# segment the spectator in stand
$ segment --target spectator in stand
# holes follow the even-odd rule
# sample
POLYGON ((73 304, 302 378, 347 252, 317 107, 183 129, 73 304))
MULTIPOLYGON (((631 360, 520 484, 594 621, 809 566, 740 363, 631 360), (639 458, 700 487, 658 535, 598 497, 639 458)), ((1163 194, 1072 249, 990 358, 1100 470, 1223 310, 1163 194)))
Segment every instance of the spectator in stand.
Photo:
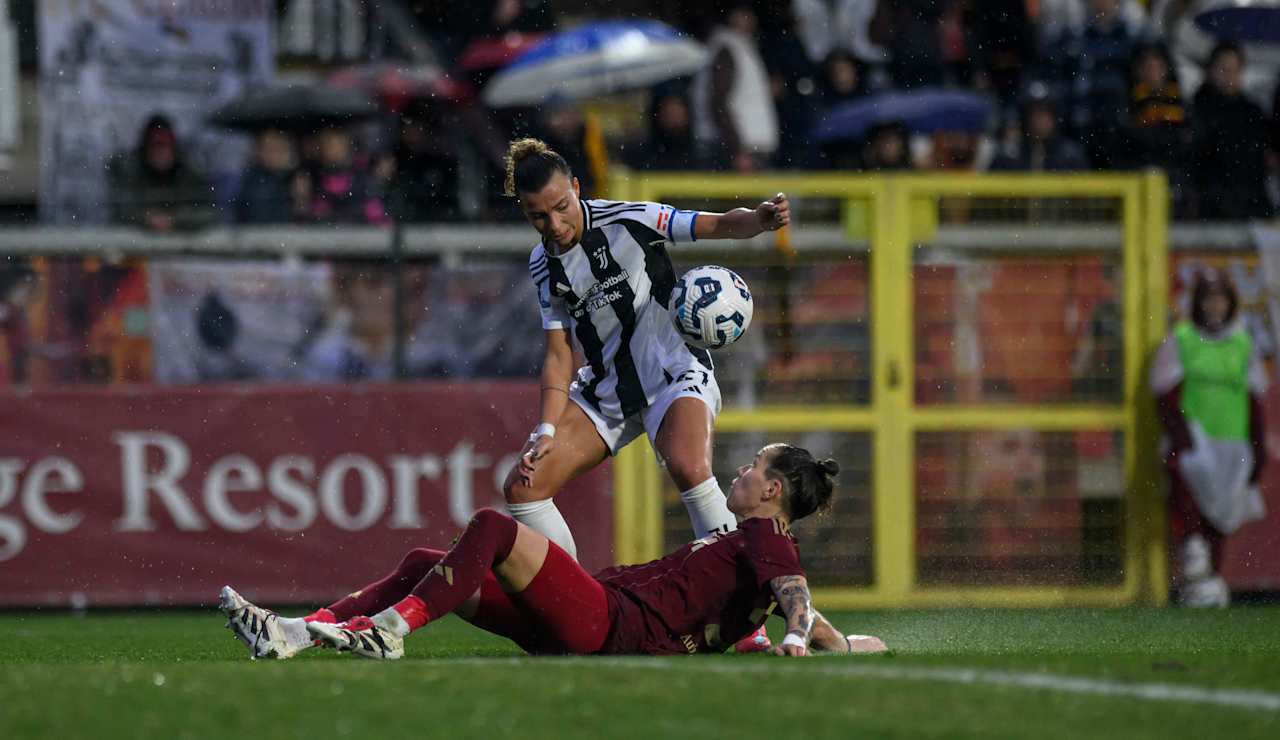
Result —
POLYGON ((1059 116, 1052 101, 1043 85, 1033 85, 1024 105, 1020 124, 1021 135, 1002 143, 1002 151, 997 155, 991 166, 992 171, 1072 171, 1088 169, 1088 161, 1080 144, 1060 133, 1058 129, 1059 116))
POLYGON ((796 21, 796 34, 803 44, 811 64, 821 64, 834 51, 850 52, 861 62, 868 65, 884 64, 888 57, 886 50, 872 41, 871 26, 882 3, 877 0, 792 0, 791 9, 796 21))
POLYGON ((758 18, 751 5, 745 3, 734 6, 728 13, 723 24, 713 29, 707 42, 712 62, 693 80, 692 107, 695 141, 704 156, 711 156, 722 143, 727 148, 730 167, 741 172, 753 171, 768 163, 777 149, 779 141, 779 125, 766 70, 757 44, 758 18))
POLYGON ((1084 25, 1068 29, 1064 35, 1051 45, 1048 58, 1055 84, 1055 94, 1066 106, 1068 132, 1082 140, 1093 164, 1098 169, 1113 168, 1121 127, 1127 116, 1129 93, 1129 65, 1138 36, 1124 21, 1119 0, 1089 0, 1089 13, 1084 25))
POLYGON ((256 135, 255 148, 252 162, 242 175, 234 203, 235 219, 238 223, 250 224, 281 223, 289 222, 299 215, 306 195, 298 186, 304 181, 298 177, 293 143, 285 132, 275 129, 265 129, 256 135))
POLYGON ((866 94, 864 68, 850 52, 837 50, 830 53, 823 63, 819 89, 824 112, 839 105, 858 99, 866 94))
POLYGON ((867 132, 861 155, 861 169, 869 171, 896 171, 912 169, 909 135, 906 126, 900 122, 889 122, 874 126, 867 132))
POLYGON ((135 225, 158 232, 200 228, 212 224, 216 219, 212 187, 206 179, 186 162, 179 148, 176 133, 169 119, 162 115, 153 115, 146 123, 140 133, 138 146, 134 151, 118 153, 107 162, 108 179, 112 200, 112 218, 114 222, 135 225))
POLYGON ((1194 97, 1193 178, 1198 194, 1198 216, 1207 219, 1232 220, 1270 217, 1272 210, 1266 190, 1265 152, 1267 141, 1266 121, 1261 108, 1243 95, 1240 83, 1245 58, 1240 47, 1232 43, 1222 43, 1215 48, 1209 59, 1206 79, 1194 97))
POLYGON ((791 8, 781 4, 762 6, 760 20, 763 31, 760 38, 760 49, 768 74, 770 90, 779 125, 779 142, 771 166, 780 168, 801 167, 808 165, 809 138, 821 105, 818 77, 819 67, 811 62, 797 31, 797 24, 791 8))
POLYGON ((1035 30, 1027 13, 1026 0, 985 0, 968 5, 966 25, 970 30, 971 42, 970 53, 976 64, 975 87, 992 91, 1003 105, 1011 109, 1017 104, 1017 99, 1023 87, 1023 72, 1037 60, 1035 30))
MULTIPOLYGON (((1047 49, 1071 31, 1085 26, 1088 18, 1094 11, 1090 6, 1092 0, 1037 0, 1035 18, 1041 49, 1047 49)), ((1147 24, 1147 13, 1141 0, 1120 0, 1118 13, 1123 23, 1133 36, 1140 35, 1147 24)), ((1173 2, 1186 2, 1186 0, 1173 0, 1173 2)))
POLYGON ((459 189, 459 165, 456 154, 459 144, 454 138, 452 126, 447 125, 438 106, 419 101, 410 106, 402 116, 391 164, 388 188, 388 208, 398 220, 412 222, 456 220, 461 216, 457 197, 459 189))
POLYGON ((1116 164, 1123 168, 1159 167, 1166 171, 1170 179, 1175 204, 1183 203, 1187 189, 1185 162, 1190 143, 1191 130, 1180 87, 1172 71, 1172 65, 1167 51, 1161 44, 1139 45, 1131 66, 1131 89, 1128 120, 1125 129, 1125 144, 1116 164))
POLYGON ((584 197, 603 197, 609 165, 602 131, 598 121, 592 116, 584 114, 576 105, 562 101, 554 101, 543 108, 542 114, 534 125, 534 136, 545 141, 565 158, 579 182, 584 197))
POLYGON ((884 35, 884 42, 889 54, 889 73, 895 87, 905 89, 942 85, 945 81, 945 68, 942 44, 942 20, 953 0, 896 0, 879 4, 878 12, 884 14, 884 20, 875 19, 877 33, 884 35))
POLYGON ((369 172, 355 163, 353 142, 350 133, 344 128, 332 126, 321 131, 317 139, 318 159, 305 187, 308 194, 305 211, 308 220, 324 223, 348 223, 385 224, 388 220, 382 200, 378 195, 376 183, 369 172))
POLYGON ((698 168, 702 163, 696 153, 691 128, 688 101, 680 91, 671 87, 663 87, 655 90, 652 96, 647 119, 651 130, 646 138, 628 151, 628 164, 636 170, 684 170, 698 168))

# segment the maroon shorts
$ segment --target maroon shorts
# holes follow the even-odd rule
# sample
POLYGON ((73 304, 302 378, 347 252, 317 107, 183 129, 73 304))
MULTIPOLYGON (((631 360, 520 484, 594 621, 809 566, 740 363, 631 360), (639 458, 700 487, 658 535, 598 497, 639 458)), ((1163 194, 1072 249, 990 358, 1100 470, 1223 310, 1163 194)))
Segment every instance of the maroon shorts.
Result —
POLYGON ((604 587, 559 546, 549 542, 547 556, 540 570, 524 590, 511 594, 505 593, 491 574, 486 577, 480 589, 480 602, 471 622, 482 629, 507 637, 531 654, 588 654, 600 651, 610 631, 611 623, 604 587))

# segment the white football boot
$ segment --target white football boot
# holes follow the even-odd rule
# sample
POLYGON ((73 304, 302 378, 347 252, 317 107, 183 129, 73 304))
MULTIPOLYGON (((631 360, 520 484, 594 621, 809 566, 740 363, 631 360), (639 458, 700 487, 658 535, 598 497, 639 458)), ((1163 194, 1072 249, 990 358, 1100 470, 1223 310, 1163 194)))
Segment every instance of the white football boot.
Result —
POLYGON ((1230 601, 1230 591, 1224 580, 1213 571, 1210 545, 1201 534, 1191 534, 1182 544, 1179 552, 1182 569, 1182 582, 1178 594, 1178 604, 1188 607, 1227 607, 1230 601))
POLYGON ((343 652, 351 652, 359 656, 379 660, 397 660, 404 656, 404 641, 402 637, 391 630, 375 624, 375 620, 362 616, 337 624, 311 622, 306 625, 310 635, 325 645, 343 652))
POLYGON ((252 659, 265 658, 286 659, 311 646, 311 641, 290 640, 279 616, 273 612, 250 603, 229 586, 224 586, 220 593, 219 608, 227 618, 226 627, 249 648, 252 659))
POLYGON ((1224 579, 1219 576, 1214 576, 1184 583, 1180 591, 1179 598, 1181 605, 1188 607, 1214 607, 1223 608, 1228 606, 1230 602, 1230 591, 1224 579))

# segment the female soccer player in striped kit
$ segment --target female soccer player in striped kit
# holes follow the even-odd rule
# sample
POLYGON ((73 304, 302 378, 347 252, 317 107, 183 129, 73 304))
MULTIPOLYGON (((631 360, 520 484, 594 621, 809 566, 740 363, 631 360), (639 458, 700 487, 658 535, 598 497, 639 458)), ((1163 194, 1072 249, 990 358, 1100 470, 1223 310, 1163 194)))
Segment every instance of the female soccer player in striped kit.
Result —
MULTIPOLYGON (((541 533, 576 558, 575 541, 552 498, 565 484, 612 456, 641 434, 646 432, 677 488, 690 517, 695 538, 732 530, 737 524, 711 471, 712 426, 721 404, 710 353, 687 345, 672 325, 667 308, 676 277, 667 246, 704 239, 745 239, 786 226, 790 218, 788 199, 781 193, 751 209, 741 208, 725 213, 687 211, 656 203, 584 199, 565 159, 540 140, 527 138, 514 141, 508 151, 506 193, 518 198, 522 212, 541 237, 531 252, 529 268, 541 311, 546 347, 541 377, 540 419, 503 487, 509 511, 515 519, 541 533), (574 372, 573 345, 575 341, 588 363, 574 372)), ((763 633, 753 642, 757 649, 769 646, 763 633)))
POLYGON ((234 633, 259 657, 287 658, 311 646, 313 637, 332 647, 379 660, 403 657, 405 636, 453 612, 480 628, 510 638, 531 654, 672 654, 721 651, 760 626, 776 604, 786 621, 787 635, 775 653, 801 657, 812 649, 843 653, 884 651, 884 643, 875 637, 840 634, 814 609, 790 524, 830 505, 837 465, 833 460, 816 461, 807 450, 781 443, 763 448, 751 463, 739 467, 728 498, 728 508, 742 520, 735 531, 713 533, 648 564, 613 567, 589 576, 565 550, 533 530, 489 509, 477 513, 450 551, 413 550, 390 575, 309 616, 287 620, 245 601, 229 587, 223 589, 221 606, 234 633))

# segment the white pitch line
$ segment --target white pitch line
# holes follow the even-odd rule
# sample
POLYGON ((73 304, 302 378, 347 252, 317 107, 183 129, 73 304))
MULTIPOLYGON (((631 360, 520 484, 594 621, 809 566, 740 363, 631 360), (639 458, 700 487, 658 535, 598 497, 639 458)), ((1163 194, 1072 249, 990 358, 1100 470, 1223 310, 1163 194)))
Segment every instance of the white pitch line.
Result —
POLYGON ((570 667, 593 666, 731 674, 815 673, 840 678, 870 678, 1038 689, 1066 693, 1215 705, 1269 711, 1280 711, 1280 694, 1255 690, 1207 688, 1202 686, 1161 683, 1133 683, 1041 673, 1015 672, 967 668, 900 667, 835 661, 858 659, 827 658, 797 666, 778 658, 777 662, 740 660, 733 663, 703 662, 694 657, 680 658, 625 656, 583 656, 564 658, 478 658, 444 659, 440 663, 482 665, 529 663, 570 667))

